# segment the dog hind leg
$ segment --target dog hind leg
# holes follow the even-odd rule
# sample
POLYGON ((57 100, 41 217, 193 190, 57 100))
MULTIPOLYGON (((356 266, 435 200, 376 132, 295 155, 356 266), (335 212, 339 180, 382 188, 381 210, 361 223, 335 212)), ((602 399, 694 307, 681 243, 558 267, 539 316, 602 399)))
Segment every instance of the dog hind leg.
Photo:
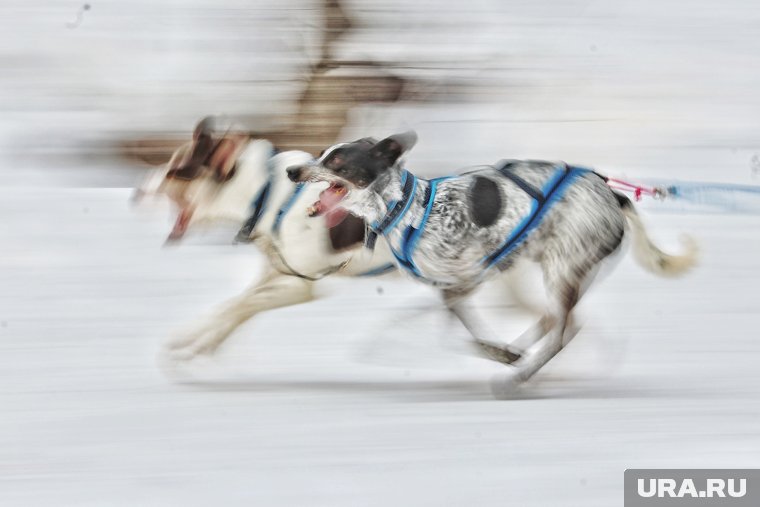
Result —
POLYGON ((492 380, 491 387, 493 394, 498 398, 510 398, 520 386, 534 375, 563 349, 563 340, 570 318, 571 312, 580 297, 580 280, 556 278, 549 276, 545 273, 545 282, 553 308, 535 325, 534 330, 537 334, 544 333, 538 339, 545 337, 538 350, 533 354, 525 357, 516 365, 516 369, 507 376, 499 375, 492 380))
POLYGON ((572 312, 585 291, 594 279, 599 268, 601 260, 617 249, 622 239, 622 234, 610 241, 606 241, 598 250, 598 255, 582 256, 569 256, 571 258, 575 257, 575 263, 569 263, 568 254, 546 251, 541 263, 544 274, 544 283, 550 303, 549 313, 540 320, 539 327, 545 329, 546 341, 536 353, 534 357, 527 358, 524 364, 519 366, 519 371, 516 380, 520 382, 527 381, 561 351, 577 333, 579 329, 573 325, 572 312))

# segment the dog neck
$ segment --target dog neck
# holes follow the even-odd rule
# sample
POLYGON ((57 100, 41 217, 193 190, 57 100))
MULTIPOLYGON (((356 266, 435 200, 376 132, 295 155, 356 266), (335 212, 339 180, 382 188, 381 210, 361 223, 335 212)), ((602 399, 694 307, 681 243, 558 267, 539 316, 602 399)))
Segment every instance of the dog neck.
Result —
POLYGON ((270 180, 275 176, 268 166, 273 154, 273 145, 267 140, 255 140, 249 142, 242 150, 238 158, 235 174, 226 182, 218 183, 218 187, 213 196, 197 209, 196 214, 200 214, 199 219, 211 221, 218 220, 226 220, 240 222, 244 221, 248 216, 252 200, 270 180))
MULTIPOLYGON (((377 189, 375 191, 385 203, 387 213, 387 203, 400 200, 403 196, 402 175, 404 170, 399 165, 395 165, 379 177, 371 186, 377 189)), ((411 177, 411 172, 407 174, 411 177)))
POLYGON ((419 197, 428 184, 426 180, 418 178, 398 164, 382 174, 369 186, 365 189, 354 191, 355 195, 351 204, 344 207, 354 214, 361 217, 381 234, 391 233, 397 227, 389 225, 409 222, 408 217, 413 215, 414 210, 419 206, 419 197))
POLYGON ((388 211, 388 204, 403 197, 403 192, 401 183, 402 177, 402 169, 397 165, 382 173, 372 184, 365 188, 352 190, 351 195, 341 204, 346 210, 370 223, 381 221, 388 211))

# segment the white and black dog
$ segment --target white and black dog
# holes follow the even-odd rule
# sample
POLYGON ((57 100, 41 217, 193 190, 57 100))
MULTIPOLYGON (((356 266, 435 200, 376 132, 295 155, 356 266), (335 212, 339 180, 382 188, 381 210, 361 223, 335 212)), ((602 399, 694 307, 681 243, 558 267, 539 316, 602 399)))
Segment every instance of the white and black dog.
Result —
POLYGON ((503 161, 496 165, 451 177, 424 180, 403 169, 399 158, 416 143, 416 133, 406 132, 375 142, 367 139, 331 146, 318 159, 288 168, 288 176, 295 182, 328 182, 339 198, 332 207, 341 207, 362 218, 387 239, 398 266, 414 278, 440 288, 446 305, 472 332, 483 352, 493 359, 517 366, 514 382, 527 380, 562 348, 571 313, 602 260, 618 249, 628 224, 634 234, 634 251, 642 266, 656 274, 674 276, 689 270, 696 262, 696 246, 689 240, 687 253, 678 257, 664 253, 650 241, 630 200, 609 188, 604 177, 588 169, 541 161, 503 161), (472 316, 460 305, 489 275, 510 269, 518 258, 527 258, 541 265, 550 307, 539 323, 540 337, 547 337, 539 352, 521 360, 521 350, 513 346, 497 346, 480 338, 472 316))

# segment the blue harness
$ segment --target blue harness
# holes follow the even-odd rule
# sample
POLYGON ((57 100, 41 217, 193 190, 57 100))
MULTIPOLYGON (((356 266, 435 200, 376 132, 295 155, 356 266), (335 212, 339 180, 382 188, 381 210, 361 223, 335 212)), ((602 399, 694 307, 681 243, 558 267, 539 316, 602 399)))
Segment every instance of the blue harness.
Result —
MULTIPOLYGON (((564 165, 559 166, 540 190, 527 182, 513 171, 515 160, 503 160, 493 167, 531 197, 531 210, 510 233, 496 250, 482 259, 483 274, 516 250, 538 226, 550 208, 562 197, 572 181, 579 176, 593 171, 589 169, 564 165)), ((391 250, 399 265, 416 277, 429 284, 440 286, 447 284, 427 279, 422 275, 413 260, 413 255, 419 240, 423 233, 433 206, 437 189, 439 183, 452 177, 430 179, 423 199, 424 213, 418 226, 409 225, 403 232, 399 250, 391 246, 391 250)), ((415 195, 418 184, 418 178, 407 171, 403 171, 402 178, 403 195, 401 199, 388 203, 388 212, 382 220, 370 225, 377 234, 387 235, 396 227, 410 207, 415 195)))
POLYGON ((237 234, 235 240, 239 242, 246 242, 250 241, 250 236, 264 212, 269 201, 274 180, 273 175, 274 171, 272 158, 280 152, 273 147, 272 152, 267 160, 267 181, 254 198, 251 204, 251 214, 237 234))
MULTIPOLYGON (((279 150, 273 148, 272 152, 267 161, 267 181, 254 198, 251 204, 251 214, 239 231, 236 236, 236 240, 243 242, 247 241, 267 207, 271 195, 274 182, 274 168, 272 160, 274 156, 278 154, 279 150)), ((275 236, 279 235, 279 230, 283 219, 295 202, 305 187, 305 182, 296 184, 292 193, 278 210, 272 228, 272 232, 275 236)))
MULTIPOLYGON (((275 147, 267 162, 268 179, 251 202, 251 214, 237 234, 235 239, 239 242, 250 242, 250 236, 268 206, 274 183, 274 167, 272 158, 280 152, 275 147)), ((298 183, 290 195, 278 210, 271 230, 274 236, 278 236, 282 221, 306 186, 306 183, 298 183)), ((393 263, 388 263, 360 274, 356 276, 379 276, 397 268, 393 263)), ((366 241, 368 248, 374 249, 376 236, 370 245, 369 234, 366 241)), ((297 271, 291 269, 296 275, 297 271)), ((287 264, 282 257, 283 263, 287 264)))

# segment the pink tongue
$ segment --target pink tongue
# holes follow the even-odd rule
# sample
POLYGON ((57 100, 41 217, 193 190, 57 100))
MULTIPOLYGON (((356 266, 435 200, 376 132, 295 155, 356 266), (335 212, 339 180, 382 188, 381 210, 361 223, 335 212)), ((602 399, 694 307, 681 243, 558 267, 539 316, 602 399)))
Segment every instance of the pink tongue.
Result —
POLYGON ((171 241, 178 240, 184 235, 187 229, 188 225, 194 211, 188 208, 183 208, 177 218, 173 228, 170 234, 167 239, 167 241, 171 241))
POLYGON ((341 222, 345 218, 348 213, 338 205, 344 196, 343 189, 339 190, 331 187, 320 193, 320 203, 323 210, 326 210, 325 217, 328 227, 333 227, 341 222))

